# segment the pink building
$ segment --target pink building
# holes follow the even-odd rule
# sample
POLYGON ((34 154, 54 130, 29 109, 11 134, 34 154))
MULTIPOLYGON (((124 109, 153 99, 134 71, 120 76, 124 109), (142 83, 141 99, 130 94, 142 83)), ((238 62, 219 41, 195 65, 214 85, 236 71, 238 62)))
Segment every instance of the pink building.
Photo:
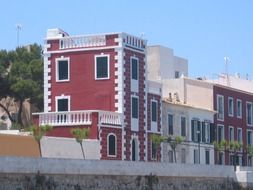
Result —
POLYGON ((86 128, 90 128, 90 139, 96 139, 100 141, 100 159, 131 160, 150 161, 157 158, 154 155, 158 154, 158 160, 160 157, 160 150, 152 146, 150 135, 154 133, 161 134, 161 86, 154 82, 147 81, 146 48, 147 44, 146 40, 123 33, 116 33, 81 36, 70 36, 65 32, 59 29, 49 29, 45 40, 44 53, 44 112, 34 114, 34 119, 37 125, 49 124, 53 126, 53 130, 47 134, 48 136, 63 137, 72 137, 70 131, 74 127, 86 128))

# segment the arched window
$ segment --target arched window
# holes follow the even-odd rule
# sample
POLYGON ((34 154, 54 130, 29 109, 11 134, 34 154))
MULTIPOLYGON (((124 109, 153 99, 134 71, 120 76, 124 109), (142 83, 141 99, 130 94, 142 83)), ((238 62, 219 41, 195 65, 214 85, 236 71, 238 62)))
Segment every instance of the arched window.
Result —
POLYGON ((111 156, 116 156, 116 136, 113 134, 109 134, 108 137, 108 155, 111 156))

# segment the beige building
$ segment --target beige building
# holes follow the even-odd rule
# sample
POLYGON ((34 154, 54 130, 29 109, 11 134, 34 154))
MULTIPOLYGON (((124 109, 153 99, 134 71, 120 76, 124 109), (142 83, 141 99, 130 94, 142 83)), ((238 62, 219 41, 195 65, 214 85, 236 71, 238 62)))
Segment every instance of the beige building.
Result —
MULTIPOLYGON (((198 164, 214 164, 214 148, 211 142, 211 136, 214 131, 213 120, 213 114, 216 113, 211 110, 196 107, 186 104, 179 102, 175 99, 165 98, 163 102, 162 115, 162 132, 164 136, 171 136, 174 140, 176 136, 180 136, 183 138, 183 142, 176 147, 176 153, 177 163, 198 164)), ((164 162, 175 162, 173 152, 169 143, 163 143, 162 147, 163 153, 162 157, 164 162)))
POLYGON ((165 79, 169 79, 178 78, 182 76, 182 75, 187 76, 188 76, 188 61, 185 59, 174 55, 174 53, 172 49, 163 46, 157 45, 155 46, 148 46, 147 51, 147 56, 148 78, 149 80, 158 81, 165 79))
MULTIPOLYGON (((179 163, 214 164, 214 148, 211 141, 214 139, 214 130, 213 120, 215 112, 213 108, 213 84, 200 80, 196 80, 182 77, 177 79, 168 79, 162 80, 163 92, 162 90, 163 96, 162 121, 163 135, 167 136, 171 136, 174 138, 177 136, 182 136, 184 140, 182 144, 178 146, 176 154, 177 160, 179 163)), ((173 152, 168 143, 163 143, 163 161, 168 162, 173 162, 173 152)))

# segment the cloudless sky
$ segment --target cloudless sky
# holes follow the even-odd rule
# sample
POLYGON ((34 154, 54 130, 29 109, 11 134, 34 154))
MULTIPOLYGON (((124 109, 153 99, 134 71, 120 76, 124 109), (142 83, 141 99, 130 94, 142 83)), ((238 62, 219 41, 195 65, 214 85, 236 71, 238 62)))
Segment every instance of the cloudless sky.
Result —
POLYGON ((224 56, 228 56, 231 59, 228 68, 229 73, 233 74, 239 72, 243 78, 248 74, 250 79, 253 79, 253 0, 149 0, 42 0, 38 1, 34 0, 2 0, 0 4, 0 49, 14 49, 17 45, 17 31, 15 27, 17 23, 21 24, 22 28, 20 32, 20 44, 25 45, 36 42, 43 45, 47 29, 59 27, 71 35, 112 32, 126 32, 138 36, 144 33, 149 45, 162 45, 174 49, 174 54, 189 60, 189 74, 194 77, 201 76, 206 76, 212 79, 217 74, 225 71, 224 56))

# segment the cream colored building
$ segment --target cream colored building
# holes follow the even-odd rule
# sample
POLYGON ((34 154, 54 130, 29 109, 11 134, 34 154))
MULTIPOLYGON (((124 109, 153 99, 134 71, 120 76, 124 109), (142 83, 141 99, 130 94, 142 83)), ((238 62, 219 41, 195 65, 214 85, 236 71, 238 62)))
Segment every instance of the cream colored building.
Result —
POLYGON ((172 49, 163 46, 157 45, 155 46, 148 46, 147 51, 147 62, 148 78, 149 80, 158 81, 165 79, 169 79, 178 78, 182 76, 182 75, 187 76, 188 76, 188 61, 185 59, 174 55, 174 53, 172 49))
MULTIPOLYGON (((167 98, 163 100, 162 117, 162 132, 164 136, 171 136, 173 140, 177 136, 181 136, 184 140, 181 144, 177 146, 176 151, 177 163, 198 164, 214 164, 214 148, 211 142, 211 136, 214 128, 213 124, 213 114, 216 113, 211 110, 200 108, 185 104, 174 99, 171 100, 167 98)), ((164 162, 175 162, 173 152, 169 144, 170 143, 163 143, 162 148, 163 152, 162 157, 164 162)))
MULTIPOLYGON (((200 80, 190 79, 186 77, 182 77, 177 79, 167 79, 160 81, 162 82, 163 96, 162 121, 163 135, 175 137, 176 136, 181 136, 184 138, 184 142, 178 146, 176 155, 178 163, 214 164, 214 148, 211 141, 215 138, 213 120, 215 112, 213 108, 213 84, 200 80), (173 129, 171 133, 171 124, 173 129)), ((168 162, 172 162, 173 153, 168 143, 163 143, 163 161, 168 162)))

